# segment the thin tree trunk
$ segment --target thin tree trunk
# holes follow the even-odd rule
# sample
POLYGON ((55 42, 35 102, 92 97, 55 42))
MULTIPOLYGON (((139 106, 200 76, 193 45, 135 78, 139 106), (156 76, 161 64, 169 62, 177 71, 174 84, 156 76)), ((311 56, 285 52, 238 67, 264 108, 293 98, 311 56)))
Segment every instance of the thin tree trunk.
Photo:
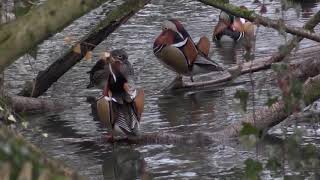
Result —
POLYGON ((245 10, 231 4, 227 3, 226 4, 224 0, 197 0, 205 4, 222 10, 233 15, 244 18, 252 22, 263 25, 264 26, 273 28, 280 31, 284 31, 291 34, 299 36, 319 42, 320 42, 320 36, 317 34, 310 31, 305 30, 305 29, 293 27, 285 24, 282 20, 273 20, 266 17, 261 16, 257 14, 252 11, 245 10))
POLYGON ((76 19, 91 10, 99 6, 108 0, 67 0, 46 0, 43 4, 36 8, 31 10, 29 13, 21 17, 16 20, 4 25, 0 26, 0 53, 1 57, 0 64, 0 73, 2 72, 12 63, 18 58, 43 41, 68 25, 76 19))
POLYGON ((52 64, 45 70, 40 72, 36 78, 34 83, 34 87, 31 94, 32 97, 37 97, 41 95, 55 82, 65 73, 81 60, 85 56, 88 51, 92 51, 96 46, 104 40, 114 31, 147 4, 151 0, 128 0, 128 1, 117 7, 107 14, 106 18, 99 23, 94 29, 74 46, 80 45, 81 53, 75 52, 74 47, 67 51, 64 55, 60 57, 52 64))

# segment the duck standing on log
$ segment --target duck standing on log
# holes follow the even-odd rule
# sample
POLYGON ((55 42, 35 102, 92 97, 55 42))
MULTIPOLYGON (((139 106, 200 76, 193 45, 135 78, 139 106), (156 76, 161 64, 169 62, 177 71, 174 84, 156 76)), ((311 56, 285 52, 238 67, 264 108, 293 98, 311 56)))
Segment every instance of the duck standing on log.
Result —
MULTIPOLYGON (((213 41, 220 41, 223 36, 228 36, 236 42, 241 41, 242 41, 244 46, 247 50, 251 49, 252 45, 252 41, 254 40, 255 34, 255 25, 252 23, 244 19, 245 18, 236 17, 223 11, 222 10, 219 16, 219 20, 213 31, 213 41)), ((245 6, 240 6, 241 9, 248 10, 245 6)))
POLYGON ((134 137, 139 135, 140 121, 144 106, 144 93, 142 89, 136 89, 134 83, 134 71, 132 66, 128 60, 128 55, 123 49, 118 49, 105 54, 105 57, 99 60, 90 72, 90 80, 97 81, 94 77, 102 77, 95 74, 104 74, 105 84, 103 94, 104 95, 97 100, 97 108, 99 119, 111 132, 111 136, 106 136, 112 140, 114 135, 118 135, 128 137, 134 137))
POLYGON ((222 71, 225 69, 217 63, 212 60, 208 57, 210 46, 209 40, 205 37, 201 37, 197 44, 194 43, 189 34, 178 20, 173 19, 162 22, 162 33, 155 39, 153 47, 153 51, 156 57, 169 69, 177 73, 177 79, 182 79, 181 75, 187 76, 191 76, 191 81, 193 81, 193 75, 201 74, 205 74, 214 71, 222 71))

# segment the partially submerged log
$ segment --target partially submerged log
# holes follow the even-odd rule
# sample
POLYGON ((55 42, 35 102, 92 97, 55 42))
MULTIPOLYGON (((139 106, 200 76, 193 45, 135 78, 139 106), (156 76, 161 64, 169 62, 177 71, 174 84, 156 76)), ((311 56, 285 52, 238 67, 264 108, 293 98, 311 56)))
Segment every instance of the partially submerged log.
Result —
MULTIPOLYGON (((230 81, 241 75, 248 74, 246 73, 251 73, 270 68, 273 63, 282 61, 285 57, 291 53, 291 52, 298 44, 304 37, 295 36, 283 46, 282 51, 280 50, 272 55, 271 57, 255 59, 254 61, 247 62, 243 64, 233 66, 227 69, 228 73, 218 76, 211 76, 216 78, 215 79, 203 81, 195 82, 187 82, 178 84, 174 84, 173 89, 186 89, 199 88, 207 86, 213 86, 230 81)), ((311 17, 305 24, 303 27, 308 30, 312 30, 320 21, 320 11, 319 11, 311 17)), ((294 56, 299 56, 303 57, 308 54, 320 51, 320 47, 318 46, 308 48, 299 50, 294 56)))
POLYGON ((43 41, 62 29, 81 16, 93 9, 99 6, 108 0, 94 0, 96 1, 88 0, 48 0, 38 7, 33 9, 25 15, 7 24, 0 26, 0 52, 1 56, 0 67, 0 73, 4 71, 6 68, 18 58, 26 53, 31 49, 43 41))
MULTIPOLYGON (((234 124, 228 126, 221 131, 215 133, 215 137, 219 139, 223 139, 238 136, 243 126, 243 123, 249 123, 254 127, 261 130, 267 130, 281 122, 292 114, 292 111, 287 111, 284 100, 280 100, 275 103, 270 107, 264 107, 257 110, 254 115, 250 113, 240 121, 234 124)), ((302 80, 309 78, 309 80, 306 80, 303 87, 304 100, 307 105, 313 102, 311 101, 320 98, 319 88, 320 80, 320 65, 319 52, 318 56, 309 59, 297 64, 291 64, 290 66, 297 69, 291 74, 302 80)))
POLYGON ((225 2, 224 0, 197 0, 205 4, 222 10, 235 16, 244 18, 250 21, 264 26, 273 28, 280 31, 284 31, 288 33, 310 39, 315 41, 320 42, 320 38, 319 34, 314 33, 310 31, 306 30, 302 28, 298 28, 287 25, 282 21, 284 20, 273 20, 254 13, 254 11, 250 11, 242 9, 241 8, 225 2))
POLYGON ((0 165, 1 179, 62 179, 71 179, 75 180, 84 179, 86 178, 82 177, 75 171, 66 166, 63 162, 49 158, 48 155, 43 152, 33 145, 24 140, 23 137, 7 127, 2 125, 0 128, 0 143, 2 144, 2 148, 0 150, 1 155, 0 159, 1 163, 0 165))
POLYGON ((19 96, 9 96, 7 97, 6 97, 8 104, 15 112, 20 113, 29 113, 27 114, 42 113, 51 112, 64 110, 67 106, 64 104, 58 101, 51 100, 45 99, 35 98, 19 96))
POLYGON ((87 52, 92 51, 95 47, 109 36, 113 32, 120 26, 124 23, 137 12, 147 4, 151 0, 128 0, 121 5, 106 14, 106 18, 102 20, 99 24, 94 27, 92 31, 79 41, 75 46, 68 50, 65 54, 60 57, 52 64, 45 70, 40 72, 36 78, 34 83, 34 87, 31 94, 32 97, 37 97, 41 95, 55 82, 65 73, 70 69, 82 59, 83 59, 87 52), (80 45, 81 53, 74 51, 74 48, 80 45))

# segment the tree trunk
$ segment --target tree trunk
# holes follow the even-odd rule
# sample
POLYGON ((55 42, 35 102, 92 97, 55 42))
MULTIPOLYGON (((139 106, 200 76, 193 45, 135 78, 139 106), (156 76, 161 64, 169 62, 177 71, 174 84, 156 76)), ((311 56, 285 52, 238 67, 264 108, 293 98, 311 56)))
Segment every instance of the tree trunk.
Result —
POLYGON ((45 70, 40 72, 37 77, 34 83, 34 87, 31 96, 33 97, 37 97, 41 95, 55 82, 65 73, 81 60, 85 56, 88 51, 92 51, 96 46, 104 40, 114 31, 148 3, 151 0, 128 0, 128 1, 119 6, 107 14, 106 18, 99 23, 94 29, 74 46, 78 46, 80 44, 81 53, 75 52, 74 47, 70 49, 67 53, 60 57, 51 65, 45 70))
MULTIPOLYGON (((195 82, 187 82, 174 86, 174 89, 189 88, 194 88, 218 84, 227 82, 232 80, 241 75, 258 71, 270 68, 273 63, 282 61, 287 55, 291 53, 291 52, 303 38, 301 37, 295 36, 283 46, 284 51, 280 51, 267 58, 256 59, 253 61, 245 63, 241 65, 238 65, 228 68, 229 74, 225 74, 219 77, 212 80, 207 81, 195 82)), ((319 11, 311 17, 305 24, 303 27, 308 30, 312 30, 320 21, 320 11, 319 11)), ((298 52, 295 56, 305 57, 305 55, 311 53, 320 51, 320 46, 316 46, 311 48, 307 48, 303 50, 298 51, 298 52)), ((218 76, 213 76, 216 77, 218 76)))
POLYGON ((58 32, 79 17, 83 15, 89 11, 99 6, 108 0, 94 0, 96 1, 88 0, 46 0, 43 4, 36 8, 32 10, 26 15, 21 17, 16 20, 4 25, 0 26, 0 52, 1 56, 0 67, 0 73, 4 71, 6 67, 15 61, 15 60, 46 39, 57 32, 58 32))
POLYGON ((199 1, 210 6, 220 9, 235 16, 244 18, 252 22, 263 25, 264 26, 273 28, 279 31, 284 31, 288 33, 310 39, 315 41, 320 42, 320 36, 317 34, 310 31, 305 30, 305 29, 293 27, 285 24, 282 20, 273 20, 266 17, 261 16, 257 14, 252 11, 245 10, 231 4, 225 3, 225 1, 223 0, 197 0, 199 1))
POLYGON ((25 141, 22 136, 18 134, 12 130, 4 126, 0 126, 0 143, 4 146, 0 150, 1 156, 0 158, 1 162, 0 167, 0 171, 1 179, 19 179, 34 179, 71 179, 75 180, 84 179, 86 178, 80 176, 73 170, 65 166, 62 162, 52 159, 48 158, 46 154, 33 145, 25 141))

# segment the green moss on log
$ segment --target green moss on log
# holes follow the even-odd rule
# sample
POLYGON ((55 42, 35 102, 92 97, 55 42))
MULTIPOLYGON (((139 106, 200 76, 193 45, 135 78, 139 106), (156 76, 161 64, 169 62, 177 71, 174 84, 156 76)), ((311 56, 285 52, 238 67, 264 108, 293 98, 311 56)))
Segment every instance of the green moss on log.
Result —
POLYGON ((25 15, 17 18, 16 20, 4 25, 0 26, 0 72, 1 72, 8 66, 18 58, 43 41, 61 30, 75 20, 89 11, 99 6, 108 0, 67 0, 69 1, 61 0, 48 0, 38 7, 31 10, 25 15))

